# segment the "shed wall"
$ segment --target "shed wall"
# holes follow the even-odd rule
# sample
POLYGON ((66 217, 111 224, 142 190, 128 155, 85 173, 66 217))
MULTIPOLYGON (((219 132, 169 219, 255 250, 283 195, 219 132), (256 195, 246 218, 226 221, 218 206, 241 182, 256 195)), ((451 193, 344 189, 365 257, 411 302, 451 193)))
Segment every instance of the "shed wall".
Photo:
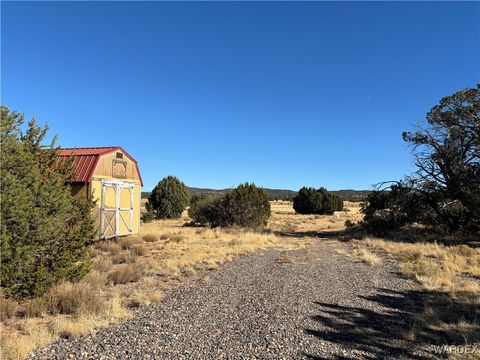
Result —
POLYGON ((112 177, 118 179, 126 179, 135 180, 140 182, 140 176, 135 162, 130 159, 125 153, 119 150, 101 156, 94 172, 94 176, 102 176, 112 177), (117 153, 120 153, 124 156, 121 158, 117 158, 117 153))

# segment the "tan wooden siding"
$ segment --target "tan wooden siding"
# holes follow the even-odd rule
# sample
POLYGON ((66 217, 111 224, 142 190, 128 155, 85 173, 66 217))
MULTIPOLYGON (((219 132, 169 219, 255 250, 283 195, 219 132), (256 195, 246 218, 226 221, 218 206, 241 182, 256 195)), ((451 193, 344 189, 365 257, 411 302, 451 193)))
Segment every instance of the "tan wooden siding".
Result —
POLYGON ((120 149, 111 153, 107 154, 101 156, 94 172, 94 175, 101 176, 111 177, 126 180, 135 180, 140 181, 138 169, 134 161, 133 161, 124 153, 120 149), (117 153, 122 153, 124 158, 117 158, 117 153), (125 166, 125 171, 123 175, 123 166, 125 166))

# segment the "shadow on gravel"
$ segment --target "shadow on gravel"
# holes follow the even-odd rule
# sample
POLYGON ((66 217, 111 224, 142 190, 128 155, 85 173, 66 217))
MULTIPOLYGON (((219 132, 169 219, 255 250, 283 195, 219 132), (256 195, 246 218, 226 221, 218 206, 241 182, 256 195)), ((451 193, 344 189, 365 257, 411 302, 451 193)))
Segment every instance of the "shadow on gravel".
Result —
POLYGON ((301 238, 305 237, 322 238, 337 238, 342 235, 344 235, 344 231, 294 231, 290 232, 286 231, 277 231, 273 233, 278 236, 291 237, 301 238))
MULTIPOLYGON (((379 289, 376 295, 359 297, 382 307, 381 311, 372 310, 379 306, 363 307, 353 307, 319 302, 315 302, 319 307, 319 314, 311 318, 322 325, 322 330, 305 329, 306 333, 314 336, 321 340, 339 344, 351 350, 353 357, 381 359, 393 357, 422 359, 443 358, 442 354, 434 354, 432 346, 437 346, 445 344, 456 345, 462 345, 478 341, 476 329, 472 328, 470 334, 466 328, 460 333, 453 327, 447 326, 458 323, 459 319, 475 322, 478 318, 478 308, 474 308, 468 303, 460 303, 452 304, 451 300, 443 293, 427 291, 409 291, 403 292, 386 289, 379 289), (430 327, 430 320, 439 321, 447 325, 442 327, 430 327), (413 350, 430 346, 430 350, 419 353, 413 350), (425 308, 425 302, 430 306, 425 308)), ((308 359, 323 359, 311 354, 304 354, 308 359)), ((338 354, 333 359, 341 359, 352 358, 338 354)))

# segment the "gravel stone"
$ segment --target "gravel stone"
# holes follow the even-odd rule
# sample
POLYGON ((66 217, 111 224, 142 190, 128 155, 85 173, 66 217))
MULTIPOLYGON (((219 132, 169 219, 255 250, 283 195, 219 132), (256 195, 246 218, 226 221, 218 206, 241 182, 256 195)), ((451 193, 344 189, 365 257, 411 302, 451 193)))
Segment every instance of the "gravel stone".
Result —
POLYGON ((417 284, 398 275, 393 264, 386 261, 378 266, 370 266, 337 253, 335 248, 346 245, 330 239, 313 239, 311 247, 305 250, 287 251, 271 248, 243 256, 221 266, 219 271, 208 273, 209 282, 198 281, 176 288, 164 301, 140 309, 134 318, 101 330, 92 335, 72 340, 60 340, 33 353, 30 359, 277 359, 433 359, 441 357, 433 352, 433 347, 406 341, 401 335, 411 328, 413 314, 422 303, 416 296, 417 284), (289 258, 292 262, 276 261, 280 256, 289 258))

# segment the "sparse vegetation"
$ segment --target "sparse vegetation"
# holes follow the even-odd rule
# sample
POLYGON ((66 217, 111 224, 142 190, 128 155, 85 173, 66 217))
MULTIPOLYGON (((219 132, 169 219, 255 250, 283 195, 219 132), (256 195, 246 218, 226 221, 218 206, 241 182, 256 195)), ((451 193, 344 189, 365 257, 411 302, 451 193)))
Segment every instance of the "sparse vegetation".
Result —
POLYGON ((13 301, 13 300, 0 297, 0 321, 3 321, 12 317, 16 314, 18 307, 18 306, 17 302, 13 301))
POLYGON ((115 255, 122 251, 122 247, 119 244, 112 240, 103 240, 105 241, 100 241, 95 244, 94 247, 96 249, 103 252, 107 252, 111 254, 111 255, 115 255))
POLYGON ((159 240, 158 236, 157 236, 153 234, 147 234, 142 237, 142 239, 146 242, 148 242, 153 243, 159 240))
POLYGON ((358 223, 363 217, 361 210, 361 206, 359 202, 345 202, 345 206, 344 210, 335 212, 333 215, 303 215, 299 216, 292 207, 292 202, 286 201, 276 201, 272 203, 272 215, 269 221, 268 228, 273 231, 284 233, 291 233, 308 236, 324 231, 339 231, 345 229, 345 222, 358 223), (343 211, 346 209, 349 211, 343 211))
POLYGON ((10 299, 6 304, 0 301, 0 309, 3 313, 1 348, 3 359, 23 359, 36 347, 43 345, 60 337, 69 338, 86 335, 94 329, 107 326, 113 322, 131 316, 125 307, 135 308, 161 300, 170 289, 194 276, 200 271, 215 271, 223 262, 230 261, 236 256, 270 246, 277 246, 287 249, 299 249, 308 245, 308 241, 300 239, 289 243, 280 243, 280 239, 273 234, 237 228, 186 227, 182 225, 189 220, 185 211, 180 219, 156 220, 142 226, 142 235, 124 237, 113 240, 105 240, 94 244, 92 269, 81 281, 61 283, 40 297, 19 303, 10 299))
POLYGON ((359 249, 355 252, 355 256, 361 260, 362 261, 372 266, 377 265, 381 263, 381 258, 373 252, 363 248, 360 249, 359 249))
POLYGON ((120 264, 115 267, 108 275, 107 279, 113 283, 114 285, 119 284, 125 284, 131 282, 135 282, 139 281, 142 277, 143 269, 139 264, 133 263, 127 264, 120 264))
POLYGON ((433 243, 410 243, 387 241, 380 239, 369 238, 353 242, 356 251, 376 252, 381 251, 398 263, 398 267, 401 273, 418 281, 428 293, 423 299, 424 303, 424 309, 416 315, 417 323, 409 335, 414 339, 422 337, 422 333, 427 334, 433 329, 437 329, 437 333, 442 335, 446 343, 461 343, 472 344, 480 341, 480 317, 480 250, 463 245, 449 246, 433 243))
POLYGON ((47 312, 51 314, 98 314, 102 309, 102 303, 95 291, 96 289, 87 283, 74 283, 66 282, 56 286, 48 291, 43 297, 47 312))

